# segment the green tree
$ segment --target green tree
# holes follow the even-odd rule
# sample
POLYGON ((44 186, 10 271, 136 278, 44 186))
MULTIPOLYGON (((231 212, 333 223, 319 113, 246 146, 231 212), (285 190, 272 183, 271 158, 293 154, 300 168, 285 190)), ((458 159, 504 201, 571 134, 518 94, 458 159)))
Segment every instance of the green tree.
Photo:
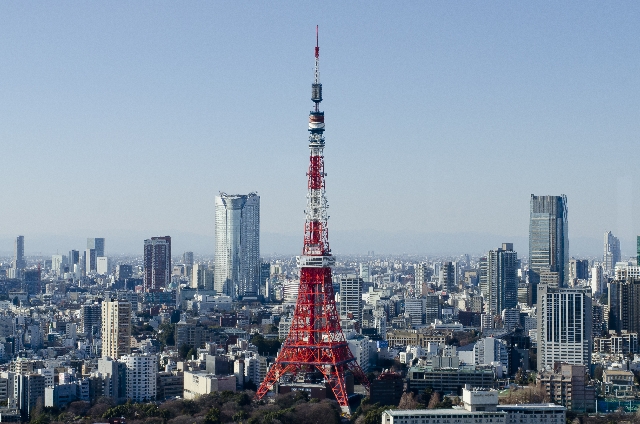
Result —
POLYGON ((243 411, 238 411, 240 412, 235 413, 232 418, 234 422, 240 422, 244 420, 248 417, 248 415, 247 413, 243 411))
POLYGON ((603 368, 601 365, 597 365, 594 371, 594 379, 599 380, 597 381, 602 381, 603 375, 603 368))
POLYGON ((219 409, 214 407, 215 408, 211 408, 205 417, 204 423, 207 424, 219 424, 221 423, 220 416, 220 411, 219 409))
POLYGON ((372 406, 369 406, 360 416, 356 416, 352 417, 352 422, 355 424, 377 424, 381 422, 382 418, 382 414, 385 410, 394 409, 387 406, 380 406, 377 403, 372 406))
POLYGON ((171 324, 170 322, 165 322, 158 327, 157 338, 163 346, 175 346, 175 339, 174 335, 175 331, 175 324, 171 324))
POLYGON ((445 396, 443 400, 437 404, 436 408, 434 409, 451 409, 453 405, 452 400, 448 397, 445 396))
POLYGON ((249 341, 258 348, 258 352, 261 354, 275 355, 281 347, 281 342, 276 339, 265 339, 262 334, 256 333, 249 341))
POLYGON ((187 359, 188 359, 187 355, 188 355, 191 348, 188 344, 185 343, 180 346, 178 350, 178 355, 179 353, 180 358, 187 359))
POLYGON ((190 360, 191 360, 191 358, 195 357, 197 353, 195 349, 194 348, 190 348, 188 352, 185 358, 185 359, 190 360))

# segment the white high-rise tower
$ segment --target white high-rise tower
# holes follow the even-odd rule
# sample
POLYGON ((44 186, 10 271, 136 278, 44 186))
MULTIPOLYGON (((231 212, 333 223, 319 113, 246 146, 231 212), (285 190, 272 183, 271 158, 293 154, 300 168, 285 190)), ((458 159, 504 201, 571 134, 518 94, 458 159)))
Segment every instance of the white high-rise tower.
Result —
POLYGON ((216 218, 215 222, 216 234, 215 268, 214 287, 217 293, 231 296, 235 299, 239 297, 258 295, 260 278, 260 198, 255 192, 247 195, 229 195, 221 192, 215 199, 215 208, 216 218))

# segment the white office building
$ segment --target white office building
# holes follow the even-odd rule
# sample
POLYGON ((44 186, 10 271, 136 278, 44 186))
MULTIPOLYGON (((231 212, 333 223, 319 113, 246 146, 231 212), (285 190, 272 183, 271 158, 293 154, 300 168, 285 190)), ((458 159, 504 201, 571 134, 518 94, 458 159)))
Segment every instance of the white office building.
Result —
POLYGON ((184 387, 183 398, 189 400, 194 399, 200 396, 214 392, 229 391, 236 391, 236 375, 223 376, 219 376, 203 371, 184 371, 184 387))
POLYGON ((513 423, 524 424, 564 424, 566 420, 566 408, 555 404, 532 404, 498 405, 498 391, 491 389, 471 389, 468 385, 463 391, 463 408, 449 409, 389 410, 382 412, 381 424, 428 424, 457 423, 464 424, 468 423, 479 424, 509 424, 513 423))
POLYGON ((370 357, 369 338, 361 336, 356 337, 348 338, 347 342, 352 353, 363 372, 368 372, 369 368, 370 357))
POLYGON ((473 350, 474 354, 474 360, 476 365, 494 365, 498 363, 503 367, 503 372, 508 372, 508 349, 504 340, 491 337, 487 337, 479 340, 476 343, 473 350))
POLYGON ((553 288, 546 284, 539 284, 538 289, 537 310, 537 340, 538 358, 537 366, 539 371, 552 369, 556 362, 589 366, 591 362, 592 346, 592 305, 591 290, 587 288, 553 288))
POLYGON ((340 302, 339 313, 341 319, 349 318, 361 323, 362 317, 362 308, 363 304, 362 297, 362 293, 363 279, 355 276, 356 275, 347 275, 347 278, 340 278, 340 302))
POLYGON ((109 257, 102 256, 101 257, 97 257, 96 262, 97 260, 96 264, 97 274, 104 275, 108 275, 110 272, 110 262, 108 258, 109 257))

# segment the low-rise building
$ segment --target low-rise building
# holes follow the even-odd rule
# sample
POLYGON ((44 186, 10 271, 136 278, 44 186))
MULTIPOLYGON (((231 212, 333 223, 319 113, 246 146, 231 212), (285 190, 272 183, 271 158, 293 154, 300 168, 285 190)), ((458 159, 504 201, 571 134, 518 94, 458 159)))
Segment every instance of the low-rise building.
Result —
POLYGON ((404 382, 400 374, 392 373, 383 373, 376 379, 370 382, 370 403, 373 404, 377 403, 381 405, 389 405, 396 406, 399 404, 404 388, 404 382))
POLYGON ((639 353, 638 334, 636 333, 623 333, 619 335, 612 334, 607 337, 598 337, 594 338, 594 352, 601 352, 626 355, 630 353, 639 353))
POLYGON ((566 424, 566 408, 562 406, 553 404, 516 404, 514 405, 498 405, 495 409, 507 413, 507 424, 511 423, 526 424, 566 424))
POLYGON ((194 399, 202 395, 218 391, 224 391, 228 390, 236 392, 236 375, 222 376, 218 376, 208 373, 205 371, 184 371, 184 388, 183 395, 184 399, 194 399))
POLYGON ((62 384, 55 386, 45 388, 45 393, 44 406, 47 407, 61 408, 78 399, 77 394, 77 385, 73 382, 68 384, 62 384))
POLYGON ((177 397, 182 397, 184 389, 184 375, 180 372, 175 371, 173 372, 159 372, 157 378, 157 399, 162 400, 177 397))
POLYGON ((0 422, 14 422, 18 423, 21 422, 21 414, 19 409, 11 408, 0 408, 0 422))
POLYGON ((457 407, 452 409, 400 410, 389 410, 382 413, 381 424, 437 424, 444 423, 503 424, 517 423, 522 424, 564 424, 566 420, 566 408, 558 405, 548 404, 502 405, 498 405, 498 390, 472 389, 467 385, 463 390, 463 408, 457 407))
POLYGON ((420 410, 387 410, 382 413, 381 424, 428 424, 451 423, 497 424, 506 424, 506 412, 471 412, 460 409, 422 409, 420 410))
POLYGON ((623 397, 634 397, 635 393, 634 378, 634 372, 622 370, 603 370, 603 377, 602 392, 608 396, 614 396, 618 398, 623 397))
POLYGON ((494 369, 489 367, 483 368, 473 366, 453 368, 437 368, 426 366, 422 367, 418 366, 409 368, 408 375, 409 389, 421 391, 427 388, 446 393, 454 393, 459 394, 461 390, 467 383, 473 387, 492 388, 496 385, 496 375, 494 369))
POLYGON ((389 344, 389 347, 400 346, 412 346, 417 345, 426 348, 429 343, 445 344, 448 335, 443 332, 429 331, 431 332, 423 332, 415 330, 396 330, 387 332, 387 340, 389 344))

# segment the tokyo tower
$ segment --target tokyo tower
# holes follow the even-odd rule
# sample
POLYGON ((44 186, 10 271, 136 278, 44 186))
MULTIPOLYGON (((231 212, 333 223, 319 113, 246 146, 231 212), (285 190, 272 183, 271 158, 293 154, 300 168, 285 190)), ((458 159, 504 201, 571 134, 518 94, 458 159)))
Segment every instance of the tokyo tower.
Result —
POLYGON ((300 275, 299 292, 291 325, 288 335, 275 362, 270 369, 255 396, 260 399, 284 376, 319 371, 330 388, 344 412, 349 413, 348 395, 345 380, 347 370, 368 389, 369 384, 363 372, 349 348, 348 344, 341 328, 334 298, 331 267, 336 263, 329 247, 327 224, 327 200, 325 196, 325 179, 323 150, 325 145, 324 132, 324 112, 319 110, 319 105, 322 100, 322 86, 319 75, 319 61, 318 30, 316 27, 315 72, 311 100, 315 103, 309 117, 309 138, 310 160, 308 174, 308 189, 303 253, 297 259, 300 275))

